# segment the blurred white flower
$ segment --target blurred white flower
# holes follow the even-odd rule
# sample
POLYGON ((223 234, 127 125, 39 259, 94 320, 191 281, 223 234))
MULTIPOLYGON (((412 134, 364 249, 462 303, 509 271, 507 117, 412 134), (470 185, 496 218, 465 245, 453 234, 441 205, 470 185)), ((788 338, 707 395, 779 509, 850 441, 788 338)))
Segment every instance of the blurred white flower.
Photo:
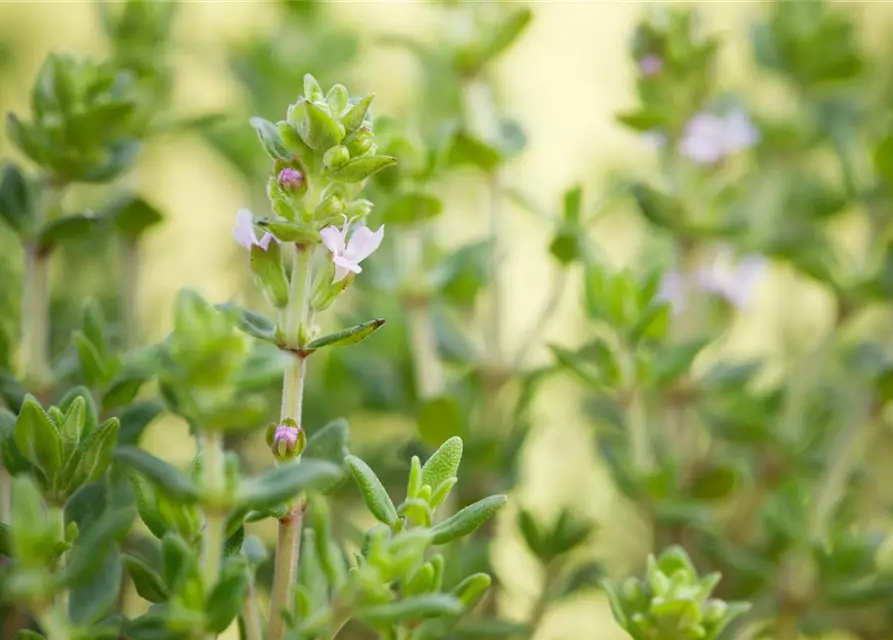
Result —
POLYGON ((689 119, 682 138, 679 143, 679 151, 686 157, 695 162, 702 164, 713 164, 732 154, 750 147, 759 141, 759 132, 742 109, 735 109, 722 116, 706 112, 697 113, 689 119))
POLYGON ((768 267, 767 258, 757 254, 750 254, 736 261, 728 248, 722 248, 711 263, 699 268, 688 277, 676 270, 666 272, 661 281, 657 299, 670 303, 676 313, 684 309, 687 303, 687 287, 691 285, 698 290, 720 296, 740 311, 746 311, 751 305, 758 286, 768 267))
POLYGON ((352 232, 348 240, 348 234, 350 222, 346 220, 341 229, 335 226, 328 226, 320 231, 320 236, 324 244, 332 254, 332 258, 335 265, 335 276, 333 282, 340 282, 351 272, 359 274, 362 270, 359 263, 373 253, 381 244, 384 233, 384 225, 374 232, 367 227, 361 227, 352 232))
POLYGON ((259 245, 265 252, 268 248, 270 243, 275 238, 269 233, 265 233, 262 238, 258 241, 254 228, 252 212, 246 209, 240 209, 237 214, 236 224, 233 230, 233 236, 236 241, 245 248, 250 250, 253 245, 259 245))
POLYGON ((664 147, 667 143, 667 135, 658 129, 652 129, 641 134, 642 141, 650 148, 656 151, 664 147))

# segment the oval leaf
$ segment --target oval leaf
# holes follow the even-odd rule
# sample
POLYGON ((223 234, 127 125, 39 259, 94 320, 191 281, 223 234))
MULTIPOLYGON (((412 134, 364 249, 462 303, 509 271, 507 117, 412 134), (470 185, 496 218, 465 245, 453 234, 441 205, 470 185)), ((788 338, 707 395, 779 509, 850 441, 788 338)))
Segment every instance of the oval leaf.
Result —
POLYGON ((115 459, 127 466, 141 473, 159 489, 173 498, 185 502, 195 502, 198 498, 198 492, 197 488, 186 474, 163 460, 141 449, 130 446, 118 448, 115 454, 115 459))
POLYGON ((274 506, 292 498, 304 491, 312 490, 336 482, 343 474, 342 470, 335 465, 325 461, 308 459, 288 463, 267 470, 259 475, 244 481, 239 485, 237 501, 238 505, 258 510, 274 506))
POLYGON ((399 518, 395 507, 385 488, 375 473, 365 462, 353 455, 349 455, 344 459, 359 488, 366 504, 373 516, 381 522, 391 527, 396 525, 399 518))
POLYGON ((472 533, 504 506, 508 497, 504 495, 494 495, 483 499, 461 510, 446 520, 432 528, 432 544, 438 545, 444 544, 472 533))
POLYGON ((377 319, 356 325, 342 331, 326 335, 312 341, 304 347, 305 351, 311 352, 323 347, 336 346, 345 346, 355 344, 365 339, 382 326, 386 321, 383 319, 377 319))

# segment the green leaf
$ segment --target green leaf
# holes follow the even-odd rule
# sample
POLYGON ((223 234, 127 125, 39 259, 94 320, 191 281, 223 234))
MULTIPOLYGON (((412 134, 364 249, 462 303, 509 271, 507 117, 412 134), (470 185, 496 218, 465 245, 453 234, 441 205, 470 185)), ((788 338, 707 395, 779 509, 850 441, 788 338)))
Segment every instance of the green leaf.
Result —
POLYGON ((104 411, 108 411, 131 403, 142 387, 147 381, 146 377, 138 374, 131 374, 116 378, 109 385, 103 394, 101 402, 104 411))
POLYGON ((441 214, 443 209, 443 202, 434 195, 418 191, 413 191, 400 194, 392 200, 384 211, 382 219, 385 223, 394 224, 419 224, 432 220, 441 214))
POLYGON ((518 525, 528 548, 538 559, 545 559, 548 557, 544 536, 532 515, 529 511, 522 509, 518 515, 518 525))
POLYGON ((339 144, 344 134, 341 127, 320 107, 306 99, 301 99, 289 109, 288 122, 294 127, 302 141, 315 151, 324 151, 335 145, 339 144))
POLYGON ((82 331, 76 331, 72 333, 72 339, 77 350, 81 365, 82 372, 87 384, 91 387, 96 387, 101 386, 107 381, 109 374, 107 363, 97 348, 82 331))
POLYGON ((117 418, 111 418, 83 439, 68 461, 61 475, 60 490, 69 495, 82 486, 98 478, 108 467, 112 459, 113 452, 117 444, 119 428, 119 422, 117 418))
POLYGON ((305 351, 311 352, 324 347, 331 347, 346 346, 358 343, 365 339, 382 326, 386 321, 383 319, 375 319, 351 327, 341 331, 323 336, 308 343, 304 348, 305 351))
POLYGON ((164 220, 161 211, 140 196, 128 194, 115 200, 105 212, 104 218, 110 221, 119 235, 134 239, 140 237, 149 229, 159 224, 164 220))
POLYGON ((21 122, 14 114, 10 113, 7 117, 7 130, 10 140, 22 151, 30 158, 38 164, 42 164, 45 159, 46 151, 42 140, 40 140, 35 127, 21 122))
POLYGON ((346 420, 340 418, 331 421, 320 429, 311 434, 307 441, 304 456, 312 459, 325 460, 339 465, 343 463, 345 456, 348 455, 349 426, 346 420))
POLYGON ((289 300, 289 284, 283 265, 280 246, 279 242, 270 242, 266 250, 258 244, 253 244, 249 250, 251 271, 262 287, 267 298, 274 307, 281 309, 287 305, 289 300))
POLYGON ((532 11, 526 7, 520 7, 513 10, 489 35, 482 49, 481 56, 478 62, 478 67, 482 66, 510 48, 526 29, 532 20, 532 11))
POLYGON ((259 219, 255 224, 259 227, 272 234, 279 242, 292 243, 315 244, 320 242, 319 232, 315 225, 300 221, 292 221, 276 219, 259 219))
POLYGON ((447 161, 450 166, 464 166, 468 165, 475 166, 485 171, 491 171, 501 163, 502 157, 501 153, 496 149, 468 133, 460 130, 453 135, 447 154, 447 161))
MULTIPOLYGON (((77 625, 87 626, 94 624, 107 614, 115 603, 120 593, 122 574, 121 555, 117 548, 106 549, 106 554, 99 564, 90 567, 90 576, 84 583, 71 590, 69 594, 69 615, 71 622, 77 625)), ((113 634, 111 638, 117 638, 117 634, 113 634)))
POLYGON ((238 487, 237 504, 257 510, 271 507, 290 499, 305 491, 315 490, 322 486, 329 485, 340 479, 343 473, 339 467, 326 461, 308 459, 287 463, 267 470, 257 476, 244 480, 238 487))
POLYGON ((482 573, 477 573, 469 576, 453 589, 452 593, 459 599, 465 610, 469 610, 477 604, 492 584, 492 579, 488 574, 482 573))
POLYGON ((600 565, 594 562, 587 562, 575 568, 563 581, 555 596, 561 598, 569 597, 581 591, 598 588, 600 586, 604 573, 600 565))
POLYGON ((385 604, 362 608, 357 612, 357 617, 367 623, 374 625, 393 624, 434 617, 450 615, 458 615, 462 613, 462 604, 455 596, 444 594, 428 594, 405 598, 399 601, 385 604))
POLYGON ((144 599, 154 603, 165 602, 169 597, 169 590, 162 577, 153 569, 141 559, 133 555, 125 554, 123 558, 123 562, 133 582, 137 592, 144 599))
POLYGON ((444 442, 426 462, 422 468, 422 485, 428 484, 433 490, 437 488, 444 482, 456 476, 463 455, 463 440, 457 436, 453 436, 444 442))
POLYGON ((14 441, 21 455, 41 471, 46 479, 51 482, 62 467, 62 448, 61 437, 56 426, 53 425, 49 416, 33 396, 27 395, 14 427, 14 441))
POLYGON ((40 230, 37 236, 38 250, 42 252, 48 252, 61 242, 86 236, 90 233, 102 222, 102 218, 92 215, 78 214, 62 217, 48 222, 40 230))
POLYGON ((60 583, 70 588, 88 583, 96 568, 106 561, 107 555, 111 552, 117 552, 116 547, 130 529, 137 512, 131 507, 117 507, 109 505, 100 518, 93 523, 76 541, 69 558, 60 575, 60 583))
POLYGON ((632 187, 631 191, 640 211, 647 220, 657 226, 672 229, 678 229, 685 221, 684 212, 679 202, 673 198, 644 184, 637 184, 632 187))
POLYGON ((152 400, 128 405, 119 412, 120 428, 118 440, 119 445, 136 445, 139 441, 141 434, 150 423, 164 411, 164 406, 160 401, 152 400))
POLYGON ((419 434, 426 443, 436 445, 449 439, 459 437, 464 431, 464 416, 461 408, 456 400, 449 396, 439 396, 428 400, 422 405, 418 419, 419 434))
POLYGON ((381 522, 393 528, 398 523, 399 519, 396 509, 388 493, 375 473, 365 462, 353 455, 347 455, 345 461, 359 488, 365 503, 373 516, 381 522))
POLYGON ((276 125, 260 117, 251 117, 250 123, 256 131, 261 144, 265 151, 273 160, 291 160, 291 154, 285 146, 280 135, 276 125))
POLYGON ((244 559, 234 558, 225 565, 217 583, 208 595, 205 605, 206 628, 216 634, 224 633, 241 609, 250 578, 244 559))
POLYGON ((326 172, 328 177, 336 182, 353 183, 361 182, 374 174, 397 163, 397 159, 390 156, 376 156, 363 156, 351 159, 346 163, 330 170, 326 172))
POLYGON ((29 231, 33 221, 33 206, 26 178, 17 165, 10 163, 4 163, 0 172, 0 215, 20 237, 29 231))
POLYGON ((464 508, 449 518, 432 528, 432 544, 439 545, 447 543, 470 534, 478 528, 487 520, 497 513, 505 504, 508 496, 502 495, 494 495, 483 499, 464 508))
POLYGON ((13 477, 11 494, 12 500, 11 527, 13 556, 25 566, 45 566, 56 554, 56 543, 58 539, 58 531, 50 520, 46 505, 35 482, 28 476, 13 477))
POLYGON ((141 473, 160 490, 177 500, 187 503, 196 501, 199 496, 198 489, 189 477, 181 471, 163 460, 141 449, 130 446, 117 448, 113 457, 122 464, 141 473))
POLYGON ((277 343, 276 330, 276 326, 273 321, 261 315, 243 308, 233 303, 224 303, 216 306, 222 311, 235 313, 238 319, 240 329, 249 335, 258 339, 273 343, 277 343))
POLYGON ((349 135, 361 127, 366 117, 370 107, 375 97, 374 93, 366 96, 353 105, 341 119, 341 123, 345 129, 346 135, 349 135))
POLYGON ((737 468, 733 465, 716 463, 712 464, 708 463, 706 466, 702 466, 696 469, 691 480, 690 489, 692 498, 708 501, 717 500, 722 500, 732 495, 739 484, 740 475, 737 468))

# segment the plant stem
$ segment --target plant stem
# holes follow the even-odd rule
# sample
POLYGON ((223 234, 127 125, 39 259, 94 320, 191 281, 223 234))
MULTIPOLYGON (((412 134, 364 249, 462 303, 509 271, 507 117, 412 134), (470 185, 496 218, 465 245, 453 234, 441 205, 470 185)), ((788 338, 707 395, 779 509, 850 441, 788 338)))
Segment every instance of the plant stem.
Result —
POLYGON ((133 349, 139 345, 140 330, 138 308, 139 266, 139 248, 136 240, 131 238, 120 238, 118 250, 119 266, 119 290, 118 294, 119 306, 119 319, 121 330, 122 345, 126 349, 133 349))
POLYGON ((271 598, 267 640, 281 640, 285 631, 285 623, 282 613, 283 609, 292 610, 291 588, 295 580, 299 558, 303 509, 301 504, 297 504, 289 514, 279 520, 278 536, 271 598))
POLYGON ((28 385, 36 389, 42 388, 46 381, 49 364, 49 292, 47 256, 41 255, 36 244, 30 241, 25 247, 25 262, 23 276, 23 295, 21 309, 22 375, 28 385))
POLYGON ((486 330, 485 343, 490 365, 498 369, 503 363, 503 346, 502 342, 503 316, 503 284, 500 273, 501 247, 500 238, 502 227, 501 179, 497 171, 490 175, 489 188, 490 203, 489 208, 489 238, 491 243, 490 280, 490 307, 486 330))
MULTIPOLYGON (((304 502, 303 496, 298 496, 291 512, 279 520, 279 527, 270 605, 267 640, 281 640, 285 632, 284 620, 281 612, 284 608, 291 613, 293 606, 291 588, 295 580, 299 560, 304 502)), ((285 338, 289 347, 295 349, 302 347, 305 334, 304 328, 309 318, 309 291, 312 280, 311 265, 312 247, 297 244, 291 276, 289 303, 285 320, 285 338)), ((306 358, 296 355, 286 369, 283 381, 282 405, 280 415, 283 420, 289 417, 302 427, 302 409, 304 382, 306 371, 306 358)))
POLYGON ((226 516, 218 505, 219 495, 225 488, 223 437, 219 432, 205 434, 202 466, 204 490, 210 503, 205 508, 205 530, 202 538, 201 559, 203 584, 209 591, 217 581, 220 570, 221 558, 225 541, 226 516))
POLYGON ((512 369, 517 370, 522 366, 537 338, 544 329, 556 311, 566 284, 566 273, 564 269, 557 269, 551 287, 550 293, 543 308, 533 324, 523 338, 512 362, 512 369))
POLYGON ((247 596, 243 606, 242 613, 246 636, 246 640, 263 640, 263 630, 257 603, 254 579, 252 578, 249 584, 247 596))
MULTIPOLYGON (((40 394, 48 381, 50 362, 49 329, 49 307, 50 303, 48 253, 44 252, 35 239, 29 239, 25 244, 25 262, 23 271, 21 317, 21 337, 22 349, 21 372, 23 378, 32 389, 40 394)), ((47 179, 41 205, 37 209, 34 226, 39 229, 47 220, 51 219, 59 207, 63 193, 61 188, 47 179)))
MULTIPOLYGON (((420 399, 425 400, 441 395, 445 387, 445 374, 437 349, 436 337, 430 313, 430 307, 427 296, 419 298, 413 296, 405 303, 416 387, 420 399)), ((422 271, 423 240, 419 229, 413 229, 405 234, 405 240, 403 246, 403 278, 410 281, 422 271)))
POLYGON ((58 611, 53 609, 45 609, 36 616, 44 634, 48 640, 68 640, 69 634, 64 622, 60 616, 58 611))

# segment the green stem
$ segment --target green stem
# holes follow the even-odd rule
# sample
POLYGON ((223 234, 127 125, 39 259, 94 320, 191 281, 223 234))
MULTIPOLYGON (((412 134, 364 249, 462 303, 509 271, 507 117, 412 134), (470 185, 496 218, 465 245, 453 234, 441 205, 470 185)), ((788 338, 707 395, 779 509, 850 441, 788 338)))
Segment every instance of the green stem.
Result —
POLYGON ((69 640, 69 633, 63 617, 59 615, 59 611, 52 609, 46 609, 37 615, 38 621, 44 634, 48 640, 69 640))
POLYGON ((537 632, 548 609, 548 606, 551 599, 551 591, 553 579, 553 570, 547 567, 543 578, 541 591, 535 603, 528 621, 528 638, 533 639, 537 632))
POLYGON ((202 466, 204 490, 209 502, 205 509, 205 530, 202 537, 201 562, 202 580, 206 589, 210 590, 216 583, 219 575, 221 559, 225 542, 226 516, 218 504, 220 495, 225 489, 223 437, 218 431, 205 435, 202 466))
POLYGON ((256 596, 256 590, 253 577, 249 583, 247 596, 243 606, 242 613, 246 636, 246 640, 263 640, 263 628, 256 596))
POLYGON ((491 243, 490 280, 490 307, 486 330, 485 343, 490 365, 498 369, 503 363, 503 285, 500 272, 502 220, 501 179, 498 173, 494 172, 490 177, 489 188, 490 201, 489 210, 489 238, 491 243))
MULTIPOLYGON (((419 397, 424 400, 442 395, 445 386, 445 375, 442 362, 438 353, 435 333, 427 297, 421 298, 411 295, 406 305, 407 319, 416 386, 419 397)), ((411 288, 413 281, 422 270, 423 239, 419 230, 414 229, 406 233, 403 248, 403 268, 404 276, 411 288)))
POLYGON ((566 269, 557 269, 551 287, 550 293, 542 310, 521 341, 512 363, 512 369, 516 370, 523 366, 524 362, 535 342, 545 328, 557 309, 566 283, 566 269))
MULTIPOLYGON (((299 495, 291 512, 279 520, 279 527, 274 569, 274 576, 271 594, 267 640, 281 640, 285 632, 285 621, 280 612, 284 609, 290 612, 293 610, 292 586, 295 580, 299 560, 304 498, 299 495)), ((288 346, 294 349, 301 349, 306 334, 306 325, 310 317, 309 292, 312 280, 311 264, 312 247, 297 244, 291 276, 289 303, 285 320, 285 338, 288 346)), ((302 410, 304 383, 306 372, 306 358, 296 355, 286 369, 283 381, 282 405, 280 415, 283 420, 289 417, 302 427, 302 410)))
POLYGON ((41 254, 35 242, 30 242, 25 247, 25 262, 23 276, 23 294, 21 310, 22 375, 28 385, 35 389, 41 389, 46 383, 49 367, 49 305, 48 256, 41 254))
POLYGON ((278 536, 270 604, 270 610, 267 640, 281 640, 285 632, 285 621, 281 610, 292 611, 291 588, 295 581, 299 559, 302 520, 303 514, 302 505, 298 504, 289 514, 279 520, 278 536))
MULTIPOLYGON (((21 317, 21 334, 22 352, 21 369, 22 377, 31 388, 40 393, 47 384, 50 370, 49 319, 49 309, 50 301, 48 253, 42 250, 34 238, 25 243, 25 262, 23 271, 21 317)), ((63 190, 47 179, 41 205, 37 210, 34 223, 36 228, 40 228, 45 222, 53 217, 60 206, 63 190)))
POLYGON ((122 342, 125 349, 132 349, 139 345, 140 330, 138 308, 139 266, 139 248, 136 240, 132 238, 120 238, 118 250, 119 266, 119 290, 118 294, 119 308, 119 320, 121 328, 122 342))

